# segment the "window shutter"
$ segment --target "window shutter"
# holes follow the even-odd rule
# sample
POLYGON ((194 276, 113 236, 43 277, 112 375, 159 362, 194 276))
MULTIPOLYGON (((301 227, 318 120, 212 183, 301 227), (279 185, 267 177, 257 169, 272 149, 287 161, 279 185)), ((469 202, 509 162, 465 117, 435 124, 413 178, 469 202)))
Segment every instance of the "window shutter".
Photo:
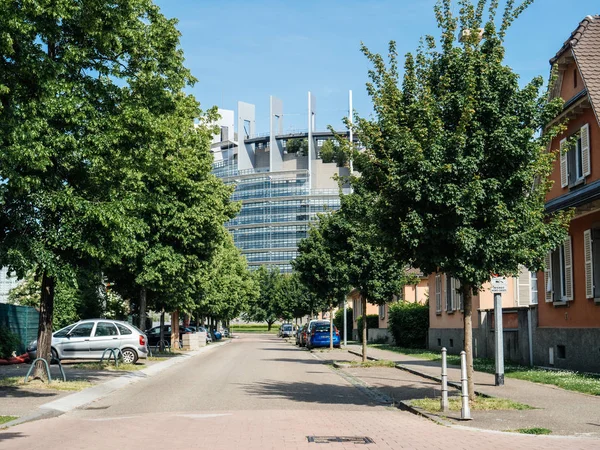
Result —
POLYGON ((580 133, 581 141, 582 163, 583 175, 586 176, 590 175, 591 171, 590 158, 590 145, 589 130, 589 126, 590 125, 586 124, 580 128, 580 133))
POLYGON ((517 306, 529 306, 531 302, 531 276, 530 272, 528 268, 524 266, 520 266, 520 269, 518 279, 518 293, 517 306))
POLYGON ((564 242, 564 248, 565 270, 565 296, 567 301, 573 300, 573 278, 572 261, 572 257, 571 238, 569 235, 564 242))
POLYGON ((463 301, 463 297, 462 292, 460 292, 461 287, 461 283, 457 278, 455 281, 456 294, 458 298, 458 310, 463 311, 464 307, 463 301))
POLYGON ((551 251, 546 255, 545 260, 544 280, 545 286, 545 302, 553 302, 552 275, 552 264, 551 251))
POLYGON ((594 298, 593 261, 593 245, 592 234, 591 230, 584 230, 584 249, 585 273, 586 299, 594 298))
POLYGON ((436 274, 435 282, 436 304, 436 311, 441 313, 442 309, 442 278, 440 274, 436 274))
POLYGON ((560 165, 561 187, 568 187, 568 174, 567 151, 567 139, 560 140, 560 165))

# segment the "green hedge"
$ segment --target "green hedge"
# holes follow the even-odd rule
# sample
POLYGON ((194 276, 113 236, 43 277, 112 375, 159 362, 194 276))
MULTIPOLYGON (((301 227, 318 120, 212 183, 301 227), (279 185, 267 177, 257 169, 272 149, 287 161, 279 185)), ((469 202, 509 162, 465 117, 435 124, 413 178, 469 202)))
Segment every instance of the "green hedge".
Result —
POLYGON ((396 345, 409 348, 427 348, 427 336, 429 325, 429 308, 428 304, 423 305, 416 303, 400 302, 390 305, 389 310, 389 314, 388 329, 393 337, 396 345))
MULTIPOLYGON (((336 312, 334 319, 334 324, 336 328, 340 331, 340 337, 343 341, 344 337, 343 316, 344 316, 343 311, 343 307, 336 312)), ((349 340, 352 336, 353 322, 353 312, 352 308, 347 308, 347 328, 346 332, 349 340)))
MULTIPOLYGON (((367 341, 368 339, 368 329, 371 328, 379 328, 379 318, 378 314, 373 314, 371 315, 367 315, 367 341)), ((363 320, 363 316, 359 316, 357 320, 358 332, 358 339, 361 343, 362 341, 362 334, 363 320)))
POLYGON ((17 351, 21 343, 19 337, 15 333, 11 332, 8 328, 4 327, 0 327, 0 358, 4 359, 11 357, 13 352, 17 351))

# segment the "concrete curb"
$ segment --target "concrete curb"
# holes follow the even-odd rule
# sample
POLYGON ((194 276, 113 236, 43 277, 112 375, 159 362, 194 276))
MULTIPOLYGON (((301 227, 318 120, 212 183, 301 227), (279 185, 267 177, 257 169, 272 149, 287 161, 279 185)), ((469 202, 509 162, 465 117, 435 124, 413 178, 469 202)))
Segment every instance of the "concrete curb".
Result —
MULTIPOLYGON (((401 364, 396 364, 395 367, 396 368, 427 379, 437 382, 441 384, 441 377, 434 376, 414 369, 401 364)), ((452 387, 460 391, 461 389, 461 384, 453 381, 448 381, 447 384, 452 387)), ((475 394, 482 397, 491 398, 491 396, 475 389, 475 394)), ((362 356, 362 354, 358 352, 352 350, 348 350, 349 353, 359 356, 362 356)), ((367 356, 367 359, 375 361, 379 359, 367 356)))
POLYGON ((107 396, 112 393, 122 388, 153 376, 171 367, 186 361, 195 356, 209 352, 219 347, 229 344, 233 340, 228 340, 223 342, 213 344, 201 348, 201 349, 184 353, 177 357, 174 357, 166 361, 160 362, 137 372, 126 372, 117 378, 109 380, 103 383, 93 386, 51 402, 42 405, 38 407, 37 411, 9 422, 0 425, 0 429, 6 428, 23 423, 46 418, 56 417, 107 396))

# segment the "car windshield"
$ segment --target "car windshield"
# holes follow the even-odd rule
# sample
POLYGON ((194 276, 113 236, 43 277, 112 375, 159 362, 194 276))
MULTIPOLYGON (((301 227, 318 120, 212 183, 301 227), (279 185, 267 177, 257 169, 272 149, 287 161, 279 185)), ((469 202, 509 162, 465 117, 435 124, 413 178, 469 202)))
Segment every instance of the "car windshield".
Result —
POLYGON ((284 331, 290 331, 292 330, 292 326, 290 325, 283 325, 282 328, 284 331))
POLYGON ((72 324, 54 333, 54 337, 66 337, 66 336, 68 333, 76 324, 72 324))

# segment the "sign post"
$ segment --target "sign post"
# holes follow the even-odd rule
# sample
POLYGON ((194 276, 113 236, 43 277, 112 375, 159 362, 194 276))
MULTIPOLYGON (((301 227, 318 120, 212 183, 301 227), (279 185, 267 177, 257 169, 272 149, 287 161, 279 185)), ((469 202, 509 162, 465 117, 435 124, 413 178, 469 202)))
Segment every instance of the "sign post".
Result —
POLYGON ((494 307, 495 329, 495 385, 500 386, 504 385, 504 362, 503 339, 502 305, 502 293, 508 291, 508 282, 506 277, 501 277, 493 276, 491 282, 492 286, 491 291, 494 295, 494 307))

